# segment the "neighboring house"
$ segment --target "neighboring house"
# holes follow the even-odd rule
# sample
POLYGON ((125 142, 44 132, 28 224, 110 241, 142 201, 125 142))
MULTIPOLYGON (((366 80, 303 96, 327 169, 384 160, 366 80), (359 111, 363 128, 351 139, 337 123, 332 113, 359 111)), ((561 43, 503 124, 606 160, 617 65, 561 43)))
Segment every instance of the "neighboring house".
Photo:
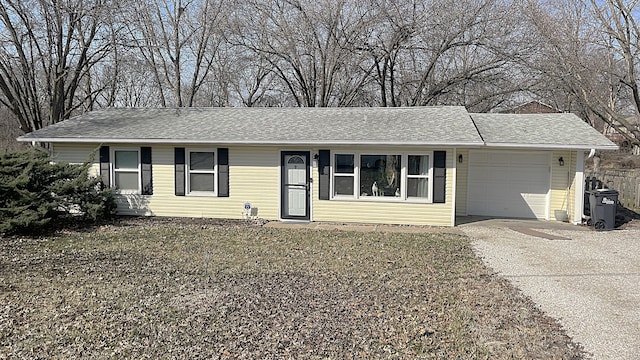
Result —
POLYGON ((457 216, 472 215, 552 219, 556 210, 566 211, 571 222, 581 222, 583 204, 583 168, 585 153, 592 149, 607 150, 616 149, 615 145, 573 114, 469 114, 464 107, 443 106, 438 107, 380 108, 191 108, 169 109, 110 109, 90 112, 23 136, 18 140, 51 143, 53 160, 75 163, 83 162, 96 152, 94 168, 106 184, 115 188, 120 214, 224 218, 242 218, 247 213, 270 220, 328 221, 455 226, 457 216))
POLYGON ((620 127, 619 129, 616 129, 612 126, 606 123, 603 132, 606 137, 619 146, 621 149, 629 151, 630 150, 635 155, 640 155, 640 149, 636 146, 632 146, 630 141, 628 140, 627 136, 631 135, 631 130, 639 131, 640 129, 640 117, 634 115, 626 118, 626 120, 633 128, 630 130, 624 127, 620 127))
MULTIPOLYGON (((607 125, 603 132, 606 136, 613 135, 617 135, 621 133, 628 133, 630 132, 627 128, 622 127, 618 130, 613 127, 609 125, 607 125)), ((640 129, 640 117, 636 115, 632 116, 629 116, 625 118, 626 122, 630 124, 633 128, 635 130, 636 130, 640 129)))

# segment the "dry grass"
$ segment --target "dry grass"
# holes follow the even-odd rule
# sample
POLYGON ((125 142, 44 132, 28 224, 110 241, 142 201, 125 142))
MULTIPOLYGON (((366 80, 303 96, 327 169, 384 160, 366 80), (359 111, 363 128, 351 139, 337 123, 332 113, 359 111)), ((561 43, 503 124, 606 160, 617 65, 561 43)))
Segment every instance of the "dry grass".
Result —
POLYGON ((581 358, 581 353, 554 321, 544 316, 504 280, 493 276, 473 254, 467 238, 450 234, 412 234, 270 229, 230 222, 136 220, 84 232, 71 232, 55 237, 39 239, 0 238, 0 358, 324 358, 581 358))

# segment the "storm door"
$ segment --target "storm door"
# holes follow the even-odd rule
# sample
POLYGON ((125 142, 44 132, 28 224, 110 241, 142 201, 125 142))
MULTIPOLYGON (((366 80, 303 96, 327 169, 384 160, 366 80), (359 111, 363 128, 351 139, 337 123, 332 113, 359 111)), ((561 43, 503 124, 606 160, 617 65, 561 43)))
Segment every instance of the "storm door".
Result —
POLYGON ((283 151, 281 154, 281 167, 282 171, 281 178, 281 219, 289 219, 310 220, 310 165, 309 163, 310 153, 303 151, 283 151))

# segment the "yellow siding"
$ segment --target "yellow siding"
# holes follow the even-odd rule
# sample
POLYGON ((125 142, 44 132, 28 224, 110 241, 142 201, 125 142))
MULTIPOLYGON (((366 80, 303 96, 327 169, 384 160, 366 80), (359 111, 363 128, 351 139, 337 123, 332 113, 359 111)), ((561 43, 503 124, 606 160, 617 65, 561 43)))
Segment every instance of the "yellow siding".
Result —
POLYGON ((315 200, 313 218, 316 221, 375 223, 404 224, 441 226, 452 226, 451 209, 451 203, 443 204, 422 204, 400 203, 367 202, 361 201, 325 201, 319 201, 315 200))
MULTIPOLYGON (((258 216, 273 220, 278 219, 280 150, 271 148, 232 148, 229 152, 230 169, 229 174, 230 197, 226 198, 199 196, 174 196, 174 146, 153 146, 152 153, 153 169, 152 167, 154 195, 117 195, 118 213, 126 215, 148 215, 190 217, 243 218, 243 206, 246 201, 251 202, 253 207, 258 209, 258 216)), ((98 149, 98 144, 81 145, 73 144, 54 144, 53 160, 74 163, 81 163, 87 160, 92 152, 98 149)), ((99 166, 97 153, 93 168, 94 174, 98 174, 99 166)), ((208 147, 187 146, 188 150, 208 147)), ((114 148, 119 145, 108 144, 114 148)))
POLYGON ((54 143, 52 146, 52 160, 57 161, 75 164, 81 164, 86 162, 94 152, 93 165, 90 171, 91 176, 96 176, 99 171, 99 158, 97 151, 99 148, 99 144, 62 144, 54 143))
MULTIPOLYGON (((195 196, 174 196, 174 146, 154 145, 152 151, 153 195, 116 195, 119 214, 189 217, 242 218, 244 202, 251 202, 253 208, 257 208, 259 217, 270 220, 279 219, 280 183, 280 151, 285 150, 309 150, 313 156, 319 149, 294 149, 267 147, 229 147, 229 187, 230 196, 226 198, 195 196)), ((318 200, 318 173, 316 165, 312 169, 313 178, 311 206, 312 210, 312 220, 319 221, 406 224, 418 224, 442 226, 452 226, 454 178, 453 165, 453 149, 385 149, 385 151, 420 152, 435 150, 447 150, 447 180, 446 185, 447 203, 441 204, 407 203, 403 202, 318 200)), ((78 145, 70 144, 55 144, 54 149, 54 160, 78 163, 86 161, 92 152, 98 149, 99 144, 78 145)), ((466 200, 466 185, 455 189, 466 200)), ((97 153, 94 162, 94 174, 98 173, 99 167, 97 153)), ((195 146, 185 146, 189 149, 208 148, 195 146)), ((114 148, 119 145, 108 144, 114 148)))
MULTIPOLYGON (((468 149, 457 149, 457 153, 456 157, 461 154, 463 158, 463 163, 457 162, 456 165, 456 176, 457 180, 456 187, 456 216, 465 216, 467 213, 467 193, 468 187, 467 183, 468 179, 468 167, 469 153, 468 149)), ((453 160, 457 161, 457 158, 453 160)))
MULTIPOLYGON (((164 146, 154 146, 152 151, 153 163, 153 179, 154 195, 142 197, 145 202, 140 203, 150 209, 149 214, 160 216, 200 217, 227 218, 242 218, 243 206, 246 201, 250 201, 253 207, 258 208, 258 216, 267 219, 278 219, 279 179, 279 150, 267 148, 230 148, 229 153, 229 187, 230 197, 226 198, 202 196, 185 196, 177 197, 174 193, 174 147, 164 146)), ((129 196, 136 204, 136 197, 129 196)), ((187 149, 199 149, 192 146, 187 149)))
MULTIPOLYGON (((440 150, 447 150, 446 204, 433 204, 377 201, 335 200, 318 200, 318 186, 314 186, 312 203, 313 213, 313 220, 318 221, 375 223, 406 224, 441 226, 453 226, 452 219, 453 203, 452 198, 453 194, 454 178, 452 169, 453 149, 396 149, 401 152, 440 150)), ((318 172, 315 166, 313 172, 314 184, 318 184, 318 172)), ((385 149, 385 153, 392 152, 395 149, 385 149)), ((369 150, 365 149, 358 151, 366 152, 369 150)))
POLYGON ((576 151, 554 151, 552 156, 551 177, 551 184, 550 207, 549 212, 551 220, 555 220, 555 210, 561 210, 566 211, 569 217, 569 221, 573 220, 574 199, 576 161, 576 151), (564 166, 560 166, 558 160, 561 156, 564 161, 564 166))
MULTIPOLYGON (((243 218, 243 204, 248 201, 258 210, 257 216, 274 221, 279 218, 280 182, 280 151, 293 149, 266 147, 233 147, 229 149, 229 174, 230 198, 188 196, 178 197, 174 195, 174 146, 153 146, 153 180, 154 196, 132 195, 117 195, 120 214, 196 217, 243 218)), ((452 148, 444 149, 385 149, 385 152, 394 151, 404 152, 432 150, 447 150, 447 202, 443 204, 432 204, 376 201, 318 200, 318 171, 315 165, 312 170, 313 177, 311 207, 313 221, 323 221, 410 224, 452 226, 453 197, 455 185, 455 197, 456 215, 466 215, 466 210, 469 149, 457 149, 455 156, 452 148), (458 164, 457 157, 461 153, 464 162, 458 164), (453 165, 456 165, 457 184, 454 178, 453 165)), ((552 157, 549 211, 550 219, 555 220, 554 210, 565 210, 571 222, 574 215, 576 151, 554 151, 552 157), (565 165, 559 166, 558 157, 563 157, 565 165)), ((84 163, 98 148, 100 144, 53 144, 53 160, 74 163, 84 163)), ((96 152, 91 174, 97 175, 99 166, 96 152)), ((300 149, 316 154, 319 149, 300 149)), ((362 152, 375 152, 375 149, 357 149, 362 152)), ((188 150, 198 148, 187 146, 188 150)))

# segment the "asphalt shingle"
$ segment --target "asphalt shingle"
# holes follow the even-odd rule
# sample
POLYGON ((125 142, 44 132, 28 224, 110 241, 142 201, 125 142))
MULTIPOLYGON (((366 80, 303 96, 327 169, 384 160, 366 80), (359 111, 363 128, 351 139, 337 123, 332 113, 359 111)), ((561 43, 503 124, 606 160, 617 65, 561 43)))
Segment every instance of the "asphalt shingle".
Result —
POLYGON ((443 107, 367 108, 217 108, 109 109, 90 112, 23 136, 22 141, 78 141, 85 140, 137 142, 163 142, 172 143, 185 142, 259 144, 355 144, 482 145, 482 141, 464 107, 449 106, 443 107))
POLYGON ((487 146, 549 147, 558 148, 582 148, 617 149, 616 145, 574 114, 568 113, 532 114, 517 114, 472 113, 471 116, 487 146))
POLYGON ((333 145, 342 144, 355 145, 478 146, 499 146, 533 148, 617 149, 614 144, 574 114, 469 114, 463 106, 434 106, 428 107, 379 108, 373 107, 324 108, 116 108, 92 111, 22 136, 20 141, 63 142, 162 143, 186 143, 266 145, 285 144, 298 145, 333 145))

